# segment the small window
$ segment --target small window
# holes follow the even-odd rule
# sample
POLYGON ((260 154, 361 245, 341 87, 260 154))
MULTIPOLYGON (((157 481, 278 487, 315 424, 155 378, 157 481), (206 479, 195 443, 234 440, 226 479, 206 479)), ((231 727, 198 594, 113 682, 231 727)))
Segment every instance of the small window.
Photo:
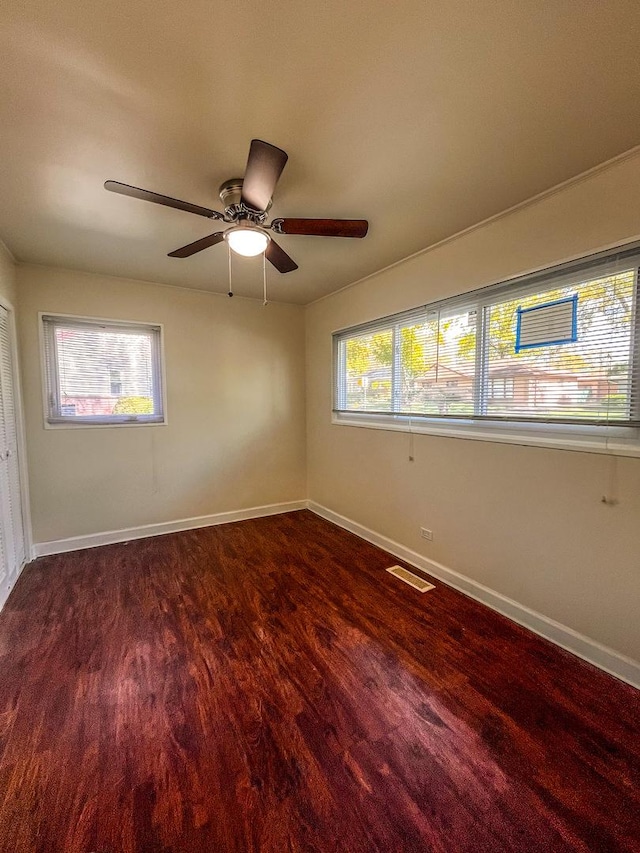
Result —
POLYGON ((513 399, 514 393, 514 380, 511 378, 496 378, 488 380, 488 395, 490 400, 500 400, 513 399))
POLYGON ((110 392, 112 396, 120 397, 122 394, 122 389, 121 370, 110 370, 110 392))
POLYGON ((46 410, 46 419, 49 424, 133 424, 164 423, 165 417, 162 387, 161 330, 159 326, 45 315, 42 318, 44 339, 46 410))

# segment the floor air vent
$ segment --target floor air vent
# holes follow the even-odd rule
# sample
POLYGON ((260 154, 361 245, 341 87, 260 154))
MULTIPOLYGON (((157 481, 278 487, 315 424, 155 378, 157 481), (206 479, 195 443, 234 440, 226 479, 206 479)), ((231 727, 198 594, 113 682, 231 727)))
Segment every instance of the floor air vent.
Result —
POLYGON ((422 593, 435 588, 434 585, 422 578, 414 574, 401 566, 395 565, 385 570, 422 593))

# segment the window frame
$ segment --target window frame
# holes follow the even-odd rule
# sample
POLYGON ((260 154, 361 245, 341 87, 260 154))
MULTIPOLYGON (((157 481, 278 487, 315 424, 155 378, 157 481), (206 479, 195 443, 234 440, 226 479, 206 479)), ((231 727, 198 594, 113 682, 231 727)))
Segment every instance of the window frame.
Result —
POLYGON ((493 378, 487 378, 486 383, 488 398, 491 401, 508 401, 514 399, 514 377, 495 377, 493 378), (496 393, 497 389, 501 389, 501 393, 496 393))
POLYGON ((332 387, 332 424, 438 435, 456 438, 464 438, 640 457, 640 243, 636 242, 602 252, 433 302, 418 307, 333 332, 332 387), (509 300, 552 286, 554 281, 584 272, 592 273, 595 279, 614 263, 625 258, 632 259, 635 272, 633 313, 631 322, 630 395, 630 419, 636 423, 596 423, 588 421, 514 417, 496 417, 486 412, 489 399, 489 375, 486 363, 487 334, 490 306, 499 303, 501 296, 509 300), (341 358, 340 342, 348 335, 397 327, 431 311, 444 310, 477 311, 476 361, 474 375, 474 412, 472 416, 347 410, 341 403, 345 401, 346 387, 339 374, 340 369, 346 377, 346 367, 341 358))
POLYGON ((41 377, 44 428, 49 430, 86 428, 95 429, 122 427, 164 426, 168 424, 164 342, 164 324, 155 322, 122 320, 119 319, 47 311, 38 313, 38 326, 39 330, 41 377), (162 412, 158 415, 133 415, 129 414, 79 417, 52 414, 50 399, 52 394, 59 396, 60 386, 56 378, 56 388, 51 388, 49 382, 51 376, 57 377, 58 368, 57 361, 49 364, 47 357, 47 351, 45 322, 47 318, 90 326, 103 327, 109 326, 115 329, 136 330, 157 335, 153 341, 153 368, 154 400, 159 400, 162 412))

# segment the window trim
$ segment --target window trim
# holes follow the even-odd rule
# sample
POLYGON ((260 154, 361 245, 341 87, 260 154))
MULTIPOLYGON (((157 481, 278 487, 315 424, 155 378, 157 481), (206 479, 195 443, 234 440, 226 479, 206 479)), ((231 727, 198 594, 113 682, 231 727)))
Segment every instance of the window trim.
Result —
POLYGON ((40 349, 41 382, 43 414, 43 425, 45 430, 74 429, 101 429, 117 427, 154 427, 168 425, 165 356, 164 324, 158 322, 126 320, 48 311, 39 311, 38 316, 38 326, 40 349), (50 417, 49 406, 48 370, 44 319, 48 317, 106 326, 125 327, 147 331, 151 329, 159 331, 157 359, 159 393, 162 406, 162 417, 152 419, 148 417, 131 415, 99 416, 80 418, 50 417))
MULTIPOLYGON (((640 425, 634 424, 552 421, 542 419, 502 418, 479 414, 471 416, 432 416, 415 413, 348 411, 339 407, 340 391, 339 370, 345 368, 340 363, 340 340, 348 333, 356 334, 383 327, 388 328, 409 320, 410 316, 444 308, 478 310, 478 342, 476 358, 476 375, 484 376, 482 365, 485 357, 481 341, 487 338, 480 333, 488 301, 505 294, 519 296, 518 291, 596 266, 600 260, 604 265, 615 262, 617 256, 640 256, 640 242, 634 242, 555 266, 549 267, 410 309, 334 331, 332 337, 332 424, 505 443, 636 457, 640 456, 640 425)), ((640 338, 640 262, 636 266, 636 286, 634 296, 634 315, 631 329, 633 354, 631 363, 635 409, 630 413, 633 420, 640 419, 640 349, 637 343, 640 338)), ((476 399, 480 411, 484 410, 489 389, 482 380, 476 383, 476 399)))

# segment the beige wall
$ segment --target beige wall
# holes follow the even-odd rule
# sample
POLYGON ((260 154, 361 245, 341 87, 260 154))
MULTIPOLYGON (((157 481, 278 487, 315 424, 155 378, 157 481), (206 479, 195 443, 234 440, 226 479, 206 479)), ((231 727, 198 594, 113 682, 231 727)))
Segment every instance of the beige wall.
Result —
POLYGON ((409 435, 331 424, 331 331, 355 324, 637 238, 640 234, 640 158, 637 154, 307 308, 307 425, 309 498, 635 659, 640 660, 640 459, 617 459, 592 454, 419 435, 413 437, 415 462, 409 462, 409 435), (618 502, 616 506, 603 505, 601 497, 612 485, 618 502), (428 543, 419 537, 420 525, 434 530, 434 542, 428 543))
POLYGON ((3 297, 11 303, 14 308, 16 304, 16 268, 12 257, 2 242, 0 240, 0 297, 3 297))
POLYGON ((34 542, 40 542, 305 498, 304 311, 298 306, 271 304, 264 308, 260 302, 134 281, 33 266, 18 267, 19 302, 19 330, 27 436, 34 542), (38 311, 164 323, 168 425, 44 430, 38 321, 38 311))

